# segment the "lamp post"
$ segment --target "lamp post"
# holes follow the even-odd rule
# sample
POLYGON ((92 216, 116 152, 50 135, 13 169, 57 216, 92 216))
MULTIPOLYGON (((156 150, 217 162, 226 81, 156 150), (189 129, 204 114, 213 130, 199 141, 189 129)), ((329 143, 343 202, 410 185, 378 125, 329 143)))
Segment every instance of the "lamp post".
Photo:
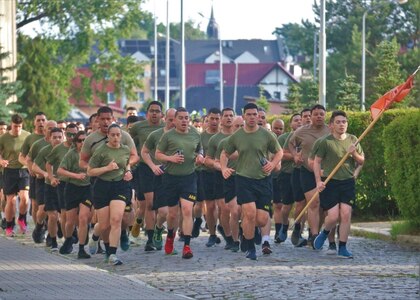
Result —
POLYGON ((185 89, 185 38, 185 32, 184 19, 184 15, 183 0, 181 0, 181 83, 180 87, 181 91, 180 98, 181 96, 181 107, 182 107, 186 108, 185 89))
POLYGON ((154 100, 157 101, 158 99, 158 66, 157 68, 158 61, 157 44, 158 46, 157 37, 157 27, 156 12, 156 8, 155 6, 154 13, 154 100))
POLYGON ((238 77, 238 64, 235 60, 234 62, 235 66, 235 72, 234 87, 233 104, 233 109, 236 114, 237 93, 238 77))
MULTIPOLYGON (((366 18, 369 11, 379 7, 385 4, 385 2, 382 2, 375 6, 368 8, 364 13, 362 17, 362 73, 361 94, 361 111, 365 111, 365 86, 366 64, 366 18)), ((398 0, 397 3, 401 5, 409 1, 407 0, 398 0)))
POLYGON ((170 33, 169 12, 169 0, 167 0, 166 7, 166 49, 165 56, 166 54, 165 65, 165 110, 168 110, 170 105, 170 54, 169 56, 170 50, 170 33))
POLYGON ((320 21, 319 44, 319 103, 326 108, 326 46, 325 23, 325 0, 321 0, 320 11, 320 21))

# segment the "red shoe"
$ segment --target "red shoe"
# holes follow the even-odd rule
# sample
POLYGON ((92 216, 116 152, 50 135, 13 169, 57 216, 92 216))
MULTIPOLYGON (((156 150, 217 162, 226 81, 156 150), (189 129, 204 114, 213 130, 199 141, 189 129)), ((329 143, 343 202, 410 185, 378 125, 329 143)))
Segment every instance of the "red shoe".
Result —
POLYGON ((20 233, 22 234, 26 234, 27 230, 27 226, 24 220, 18 220, 18 224, 20 228, 20 233))
POLYGON ((193 253, 189 245, 184 245, 183 251, 182 258, 187 259, 189 259, 193 257, 193 253))
POLYGON ((164 248, 165 252, 165 254, 170 255, 174 252, 174 243, 175 235, 172 237, 167 236, 164 248))

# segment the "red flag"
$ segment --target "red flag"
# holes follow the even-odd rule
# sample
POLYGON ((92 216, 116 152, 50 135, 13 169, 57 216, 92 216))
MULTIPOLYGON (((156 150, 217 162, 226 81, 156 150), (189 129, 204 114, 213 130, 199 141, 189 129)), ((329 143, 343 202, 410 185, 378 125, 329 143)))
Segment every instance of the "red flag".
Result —
POLYGON ((402 84, 397 86, 385 94, 381 97, 375 102, 374 102, 370 108, 372 119, 375 119, 381 111, 388 109, 390 105, 394 102, 401 102, 406 96, 410 91, 412 89, 413 85, 414 74, 407 79, 407 81, 402 84))

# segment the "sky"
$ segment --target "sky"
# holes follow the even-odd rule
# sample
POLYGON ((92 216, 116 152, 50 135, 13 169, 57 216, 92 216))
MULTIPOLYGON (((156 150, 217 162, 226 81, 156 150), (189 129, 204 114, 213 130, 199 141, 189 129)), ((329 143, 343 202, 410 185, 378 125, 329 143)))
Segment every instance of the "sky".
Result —
MULTIPOLYGON (((205 32, 207 27, 212 5, 214 9, 214 16, 219 26, 219 32, 221 39, 272 39, 276 38, 272 34, 275 28, 287 23, 301 23, 301 19, 308 19, 313 22, 315 17, 312 8, 313 0, 184 0, 184 20, 187 21, 190 19, 200 25, 200 29, 205 32), (199 13, 202 13, 206 18, 202 17, 199 13)), ((167 0, 143 0, 146 2, 140 7, 152 13, 156 11, 158 22, 166 24, 166 10, 167 0)), ((169 0, 169 22, 180 22, 181 0, 169 0)), ((316 0, 318 4, 320 0, 316 0)))

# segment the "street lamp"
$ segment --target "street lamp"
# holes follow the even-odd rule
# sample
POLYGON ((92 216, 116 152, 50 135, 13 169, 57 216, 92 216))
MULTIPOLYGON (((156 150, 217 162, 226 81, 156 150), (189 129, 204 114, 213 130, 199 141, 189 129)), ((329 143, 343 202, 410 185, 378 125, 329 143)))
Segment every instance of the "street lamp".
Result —
POLYGON ((179 106, 186 108, 186 102, 185 93, 186 95, 185 86, 185 57, 185 34, 184 13, 184 9, 183 0, 181 0, 181 87, 180 85, 181 91, 180 97, 181 99, 181 105, 179 106))
POLYGON ((325 0, 321 0, 320 11, 320 21, 319 44, 319 103, 326 108, 326 45, 325 22, 325 0))
MULTIPOLYGON (((361 111, 365 111, 365 89, 366 59, 366 17, 369 11, 379 7, 385 4, 385 2, 382 2, 377 5, 369 8, 364 12, 362 19, 362 81, 361 86, 362 84, 361 90, 362 94, 361 95, 361 111)), ((397 3, 401 5, 408 2, 408 0, 398 0, 397 3)))

